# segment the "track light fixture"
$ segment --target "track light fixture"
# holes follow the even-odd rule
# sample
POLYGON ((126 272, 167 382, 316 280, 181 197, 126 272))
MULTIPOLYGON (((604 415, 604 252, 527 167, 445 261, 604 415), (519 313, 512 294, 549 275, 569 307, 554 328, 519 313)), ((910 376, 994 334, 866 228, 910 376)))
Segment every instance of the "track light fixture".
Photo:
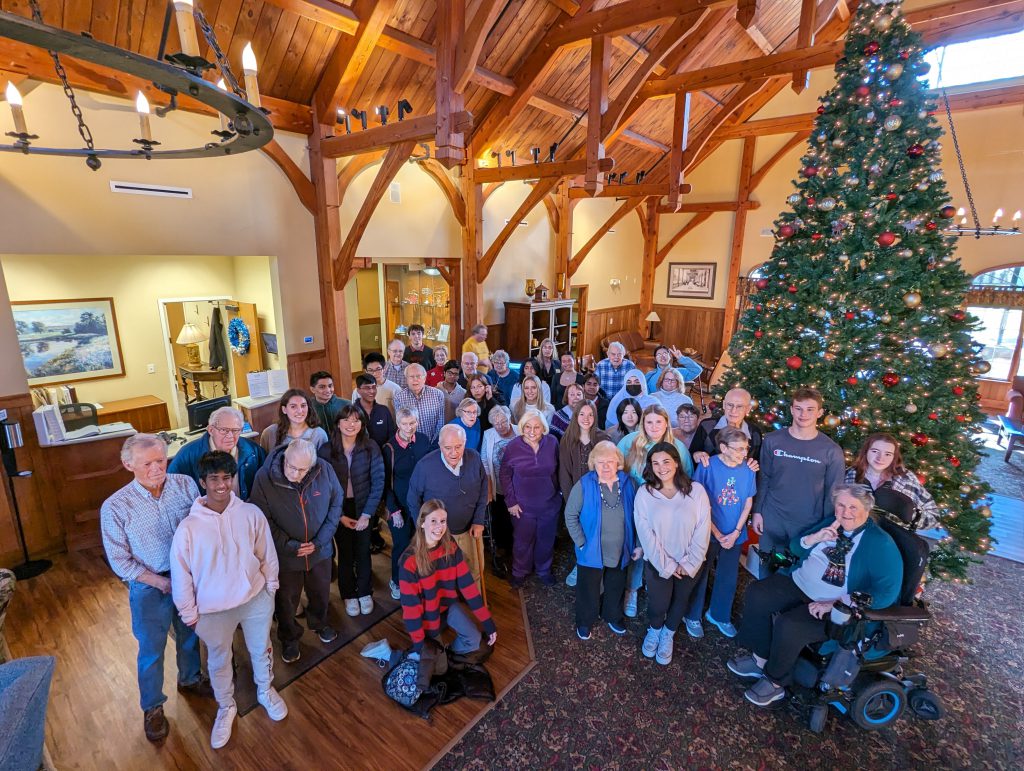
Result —
POLYGON ((636 174, 636 184, 641 184, 647 173, 646 171, 638 171, 636 174))
POLYGON ((541 148, 539 147, 532 147, 530 150, 531 155, 535 164, 539 163, 541 148))
POLYGON ((513 168, 516 164, 516 153, 515 149, 505 150, 505 156, 510 158, 513 168))
POLYGON ((386 105, 379 105, 375 110, 375 111, 379 118, 381 126, 386 126, 388 118, 389 111, 386 105))
POLYGON ((351 134, 351 120, 349 116, 344 109, 338 109, 338 113, 337 122, 345 126, 346 134, 351 134))
POLYGON ((404 120, 405 115, 412 113, 413 109, 409 101, 405 99, 401 99, 398 103, 398 121, 400 122, 404 120))
POLYGON ((349 111, 350 115, 361 122, 361 126, 363 130, 367 130, 367 115, 365 110, 359 110, 355 108, 351 108, 349 111))
POLYGON ((559 146, 558 141, 550 146, 549 151, 548 162, 554 162, 556 152, 559 146))
POLYGON ((496 159, 497 168, 501 168, 502 164, 502 156, 500 151, 492 151, 490 154, 492 158, 496 159))

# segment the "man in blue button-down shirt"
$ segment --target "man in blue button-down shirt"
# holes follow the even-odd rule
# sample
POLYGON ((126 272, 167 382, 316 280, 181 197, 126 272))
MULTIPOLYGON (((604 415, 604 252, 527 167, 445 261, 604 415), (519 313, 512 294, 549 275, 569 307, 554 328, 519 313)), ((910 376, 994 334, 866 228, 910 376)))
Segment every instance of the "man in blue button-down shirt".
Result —
POLYGON ((108 561, 114 572, 128 584, 133 634, 138 642, 137 672, 146 738, 154 742, 162 741, 170 730, 161 705, 167 700, 163 690, 164 656, 169 628, 174 625, 178 673, 178 688, 182 693, 213 697, 209 683, 201 676, 199 640, 194 631, 181 620, 173 602, 170 577, 170 553, 173 536, 178 525, 188 514, 199 493, 196 483, 189 476, 167 473, 168 462, 165 442, 151 434, 137 434, 126 440, 121 453, 122 464, 136 479, 109 497, 101 507, 101 534, 108 561))

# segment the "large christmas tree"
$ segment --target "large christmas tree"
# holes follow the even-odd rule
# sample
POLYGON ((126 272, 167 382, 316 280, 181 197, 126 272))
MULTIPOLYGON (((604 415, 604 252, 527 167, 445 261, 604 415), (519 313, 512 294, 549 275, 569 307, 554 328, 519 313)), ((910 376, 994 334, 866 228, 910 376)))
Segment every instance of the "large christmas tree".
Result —
POLYGON ((975 322, 962 308, 969 281, 954 254, 957 237, 944 233, 954 213, 940 167, 941 129, 934 115, 937 99, 918 78, 928 72, 920 39, 903 19, 899 2, 860 2, 835 72, 836 84, 822 99, 788 210, 776 220, 776 244, 730 348, 733 364, 721 386, 743 385, 757 398, 758 416, 768 428, 788 424, 789 395, 799 386, 814 385, 825 398, 824 428, 845 449, 849 462, 868 434, 889 431, 900 439, 907 468, 916 473, 943 509, 942 525, 948 534, 931 554, 931 573, 944 579, 963 580, 973 555, 989 550, 988 486, 973 474, 979 454, 970 434, 982 416, 972 375, 981 369, 970 334, 975 322))

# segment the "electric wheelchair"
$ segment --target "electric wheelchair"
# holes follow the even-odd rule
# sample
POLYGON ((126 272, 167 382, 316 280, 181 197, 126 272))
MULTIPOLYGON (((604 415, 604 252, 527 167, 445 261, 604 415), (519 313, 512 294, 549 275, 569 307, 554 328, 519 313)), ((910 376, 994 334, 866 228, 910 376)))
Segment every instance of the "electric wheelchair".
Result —
MULTIPOLYGON (((862 729, 876 731, 891 726, 909 708, 920 719, 936 720, 943 716, 944 709, 938 696, 929 690, 924 673, 908 673, 907 668, 912 655, 907 649, 917 641, 930 616, 927 606, 920 597, 929 548, 925 539, 881 513, 877 522, 895 541, 904 561, 904 577, 898 604, 879 610, 871 610, 871 596, 854 592, 849 605, 836 601, 827 625, 830 640, 805 648, 793 672, 793 704, 807 714, 810 730, 820 733, 825 727, 830 707, 849 717, 862 729)), ((797 561, 790 552, 777 550, 769 553, 759 553, 769 570, 788 569, 797 561)))

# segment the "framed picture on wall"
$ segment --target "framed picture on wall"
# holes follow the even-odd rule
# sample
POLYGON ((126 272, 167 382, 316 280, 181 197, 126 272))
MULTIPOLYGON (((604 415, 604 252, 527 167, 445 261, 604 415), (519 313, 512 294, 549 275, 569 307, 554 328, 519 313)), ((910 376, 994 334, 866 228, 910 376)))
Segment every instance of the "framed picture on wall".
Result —
POLYGON ((34 386, 124 376, 124 369, 112 298, 89 298, 73 300, 19 301, 11 302, 22 361, 30 386, 34 386))
POLYGON ((667 294, 668 298, 691 298, 712 299, 714 295, 716 270, 716 263, 669 263, 667 294))

